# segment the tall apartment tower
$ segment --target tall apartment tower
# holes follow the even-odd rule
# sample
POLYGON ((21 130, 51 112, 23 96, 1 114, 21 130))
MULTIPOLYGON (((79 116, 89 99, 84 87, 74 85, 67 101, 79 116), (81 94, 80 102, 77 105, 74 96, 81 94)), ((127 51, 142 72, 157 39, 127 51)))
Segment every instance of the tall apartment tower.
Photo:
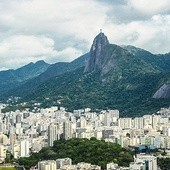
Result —
POLYGON ((147 170, 157 170, 158 169, 157 166, 157 158, 155 156, 142 154, 138 154, 136 159, 135 162, 142 161, 143 161, 147 170))
POLYGON ((16 123, 21 123, 22 116, 23 115, 20 114, 16 115, 16 123))
POLYGON ((85 128, 87 123, 86 119, 84 117, 80 117, 80 126, 81 128, 85 128))
POLYGON ((143 129, 144 127, 144 122, 143 117, 136 117, 134 120, 134 128, 137 129, 143 129))
POLYGON ((118 122, 118 126, 122 128, 123 129, 131 129, 132 127, 132 118, 119 118, 118 122))
POLYGON ((48 146, 53 146, 53 142, 56 140, 59 140, 60 138, 61 132, 61 128, 59 123, 51 123, 48 127, 48 146))
POLYGON ((16 134, 13 127, 10 127, 10 132, 9 136, 10 142, 10 150, 13 155, 14 153, 14 145, 16 141, 16 134))
POLYGON ((68 120, 69 121, 65 121, 63 124, 63 136, 65 140, 67 140, 71 138, 72 138, 73 133, 72 122, 68 120))
POLYGON ((57 166, 56 168, 56 161, 52 160, 48 160, 46 161, 42 161, 38 162, 38 170, 56 170, 57 166))
POLYGON ((29 155, 29 141, 27 140, 22 140, 20 143, 20 157, 28 157, 29 155))
POLYGON ((68 165, 72 165, 72 160, 69 158, 63 158, 61 159, 57 159, 56 161, 56 165, 57 169, 61 169, 63 166, 68 165))
POLYGON ((111 113, 107 112, 104 114, 104 126, 110 126, 112 120, 111 119, 111 113))

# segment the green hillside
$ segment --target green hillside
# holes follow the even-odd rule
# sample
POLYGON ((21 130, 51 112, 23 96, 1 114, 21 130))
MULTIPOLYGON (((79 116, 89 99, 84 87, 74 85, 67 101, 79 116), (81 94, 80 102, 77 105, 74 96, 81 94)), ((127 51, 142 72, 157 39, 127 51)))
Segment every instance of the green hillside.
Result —
MULTIPOLYGON (((164 84, 170 83, 170 72, 166 63, 168 61, 168 56, 166 56, 166 60, 162 58, 162 65, 158 64, 158 60, 151 59, 152 55, 149 52, 142 50, 132 47, 126 49, 114 44, 110 44, 106 36, 102 33, 101 33, 95 37, 92 47, 89 53, 76 60, 71 63, 71 70, 67 70, 68 66, 59 68, 56 63, 54 67, 49 67, 49 69, 38 77, 32 80, 31 83, 26 83, 11 91, 3 95, 4 98, 12 95, 21 97, 21 102, 32 102, 30 103, 38 102, 42 103, 40 107, 49 107, 55 105, 65 107, 70 111, 88 107, 93 109, 91 110, 102 109, 119 109, 122 116, 133 116, 154 113, 158 111, 162 107, 170 107, 170 98, 164 99, 165 98, 155 99, 152 98, 156 91, 164 84), (85 66, 85 61, 89 56, 89 59, 85 66), (47 80, 46 77, 50 77, 47 80)), ((159 58, 161 56, 155 56, 159 58)))
POLYGON ((71 111, 77 109, 89 107, 93 109, 115 109, 115 108, 120 110, 121 115, 125 116, 144 115, 142 114, 154 113, 162 107, 169 107, 170 99, 152 99, 152 96, 161 85, 169 81, 170 77, 169 72, 161 72, 144 61, 137 58, 131 54, 127 51, 118 46, 114 45, 107 45, 102 53, 101 70, 97 70, 92 72, 84 73, 84 67, 83 67, 72 72, 69 72, 51 79, 42 84, 32 91, 26 94, 22 93, 16 95, 22 95, 23 101, 37 101, 42 103, 42 107, 48 107, 54 105, 58 105, 57 101, 60 101, 60 105, 65 107, 71 111), (111 67, 109 69, 109 63, 111 63, 111 67), (105 72, 105 68, 107 69, 105 72))
POLYGON ((121 115, 126 116, 142 115, 149 113, 154 113, 162 107, 169 107, 170 99, 153 99, 151 98, 157 88, 161 86, 170 76, 170 74, 158 73, 147 74, 147 75, 142 74, 134 76, 126 77, 118 80, 112 78, 112 81, 107 83, 101 84, 100 78, 100 74, 98 73, 93 74, 89 73, 84 75, 83 72, 84 68, 82 68, 77 70, 52 79, 44 84, 40 85, 37 90, 32 92, 28 95, 23 98, 23 101, 28 101, 33 100, 41 102, 43 107, 48 107, 54 105, 58 105, 56 101, 60 101, 62 103, 59 105, 66 107, 71 111, 77 109, 89 107, 93 109, 115 109, 115 108, 120 110, 121 115))
MULTIPOLYGON (((2 95, 0 96, 0 100, 5 100, 10 96, 21 96, 21 97, 29 93, 35 89, 40 85, 45 82, 51 78, 52 78, 70 71, 72 71, 76 69, 84 66, 86 61, 89 57, 89 53, 87 53, 83 55, 69 63, 70 62, 60 62, 53 64, 48 67, 46 71, 45 71, 41 74, 36 77, 33 78, 28 80, 21 84, 17 87, 11 84, 11 85, 13 88, 2 95)), ((9 80, 11 80, 10 77, 9 80)), ((0 87, 1 89, 1 85, 0 87)))
POLYGON ((35 63, 30 63, 18 69, 14 70, 12 70, 0 71, 0 98, 2 94, 18 86, 28 79, 32 79, 32 78, 36 77, 45 71, 46 71, 49 66, 49 64, 48 64, 43 61, 39 61, 35 63))

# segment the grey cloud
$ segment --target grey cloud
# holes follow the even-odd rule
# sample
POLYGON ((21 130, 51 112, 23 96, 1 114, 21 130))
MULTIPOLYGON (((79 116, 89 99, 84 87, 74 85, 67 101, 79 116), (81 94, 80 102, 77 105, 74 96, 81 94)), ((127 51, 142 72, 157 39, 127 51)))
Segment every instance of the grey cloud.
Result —
POLYGON ((121 5, 119 4, 123 5, 127 4, 127 0, 98 0, 98 2, 106 3, 111 5, 115 4, 113 5, 121 5))

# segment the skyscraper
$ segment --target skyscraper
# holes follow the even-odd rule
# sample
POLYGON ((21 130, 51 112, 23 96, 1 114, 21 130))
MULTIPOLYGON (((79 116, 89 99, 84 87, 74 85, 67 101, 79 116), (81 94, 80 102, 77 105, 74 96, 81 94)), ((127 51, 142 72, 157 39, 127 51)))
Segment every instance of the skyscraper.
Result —
POLYGON ((65 121, 63 125, 63 133, 64 139, 68 140, 68 139, 72 138, 73 132, 72 126, 72 122, 68 120, 69 121, 65 121))
POLYGON ((14 144, 16 139, 16 135, 14 131, 14 128, 12 127, 10 127, 10 132, 9 136, 10 140, 10 150, 13 155, 14 148, 14 144))
POLYGON ((20 142, 20 157, 28 157, 29 155, 29 141, 27 140, 23 140, 21 141, 20 142))
POLYGON ((53 146, 53 142, 56 140, 59 140, 60 139, 61 131, 61 127, 59 123, 51 123, 48 127, 48 144, 49 146, 53 146))
POLYGON ((111 119, 111 113, 107 112, 104 114, 104 126, 110 126, 112 120, 111 119))
POLYGON ((134 120, 134 128, 137 129, 143 129, 144 127, 144 122, 143 117, 136 117, 134 120))

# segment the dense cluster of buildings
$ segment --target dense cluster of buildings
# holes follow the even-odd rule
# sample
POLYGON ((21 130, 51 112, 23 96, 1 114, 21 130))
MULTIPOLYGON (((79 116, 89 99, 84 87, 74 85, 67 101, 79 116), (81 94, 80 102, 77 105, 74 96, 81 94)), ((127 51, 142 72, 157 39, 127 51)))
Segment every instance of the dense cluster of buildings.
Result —
MULTIPOLYGON (((90 165, 92 164, 82 162, 75 165, 72 164, 72 160, 69 158, 65 158, 63 159, 51 160, 41 161, 39 162, 37 167, 36 168, 32 168, 32 170, 101 170, 101 167, 96 165, 90 165)), ((121 167, 116 164, 112 162, 107 164, 106 169, 107 170, 157 170, 157 158, 151 155, 140 154, 135 157, 134 162, 130 163, 129 167, 121 167)))
POLYGON ((40 161, 38 164, 38 168, 36 169, 41 170, 89 170, 91 169, 96 170, 100 170, 101 168, 100 166, 94 165, 90 165, 92 164, 82 162, 75 165, 72 164, 72 160, 69 158, 65 158, 63 159, 57 159, 55 162, 54 160, 40 161))
MULTIPOLYGON (((119 110, 104 110, 99 113, 91 112, 90 108, 78 110, 74 110, 71 114, 71 112, 66 112, 64 108, 53 107, 45 109, 39 109, 35 112, 36 111, 30 111, 26 108, 24 111, 20 111, 1 113, 1 109, 4 107, 2 103, 0 106, 0 159, 2 163, 6 156, 6 151, 8 150, 13 154, 14 158, 27 157, 33 152, 38 152, 44 147, 49 146, 53 146, 53 142, 62 138, 67 140, 71 138, 89 138, 94 137, 100 140, 101 139, 115 143, 117 143, 124 147, 135 146, 133 147, 146 145, 155 148, 161 148, 170 149, 170 109, 162 109, 159 113, 151 115, 145 115, 141 117, 129 118, 119 118, 119 110)), ((132 166, 136 166, 136 164, 132 166)))

